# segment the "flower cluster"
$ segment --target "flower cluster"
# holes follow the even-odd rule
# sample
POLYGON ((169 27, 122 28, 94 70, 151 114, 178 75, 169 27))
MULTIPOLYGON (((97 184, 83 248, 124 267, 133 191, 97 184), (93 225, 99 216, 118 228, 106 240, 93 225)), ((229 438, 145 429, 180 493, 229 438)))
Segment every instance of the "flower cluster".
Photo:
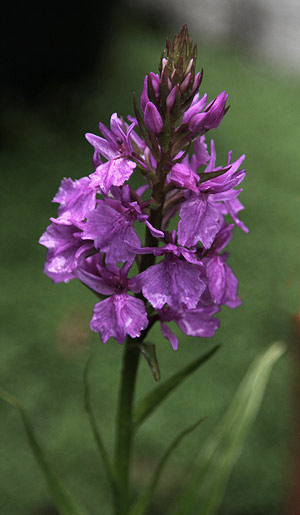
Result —
POLYGON ((98 295, 90 326, 106 342, 111 336, 122 344, 126 336, 142 339, 154 322, 160 322, 162 333, 176 350, 179 342, 167 324, 174 320, 185 334, 200 337, 212 337, 219 325, 219 320, 214 316, 224 304, 232 308, 241 304, 237 294, 238 282, 227 262, 228 252, 224 250, 232 237, 234 226, 238 226, 247 233, 247 229, 237 215, 243 207, 238 198, 241 189, 236 189, 244 179, 245 171, 240 169, 244 156, 233 162, 230 151, 225 167, 217 166, 214 142, 206 143, 205 133, 219 126, 226 111, 227 94, 223 91, 211 102, 198 93, 203 74, 195 71, 196 51, 185 26, 171 43, 167 39, 167 48, 162 55, 158 74, 150 73, 145 77, 139 105, 134 96, 135 117, 129 116, 127 122, 115 113, 111 116, 110 128, 99 122, 100 135, 86 134, 86 140, 94 147, 93 173, 78 180, 64 178, 53 201, 59 204, 57 218, 53 218, 39 242, 48 249, 44 272, 55 282, 67 282, 74 278, 78 279, 98 295), (144 177, 144 185, 135 190, 128 182, 136 173, 144 177), (145 234, 145 242, 141 243, 140 234, 145 234))

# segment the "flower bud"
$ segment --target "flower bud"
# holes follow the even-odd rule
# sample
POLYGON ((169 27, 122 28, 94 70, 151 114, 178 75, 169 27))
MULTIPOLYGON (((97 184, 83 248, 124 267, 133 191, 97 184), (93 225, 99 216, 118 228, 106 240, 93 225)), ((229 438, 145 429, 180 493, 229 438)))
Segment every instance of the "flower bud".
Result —
POLYGON ((151 83, 154 93, 156 99, 158 100, 160 97, 160 80, 157 74, 155 74, 152 72, 150 72, 149 75, 151 83))
POLYGON ((182 83, 180 87, 181 94, 182 92, 183 94, 186 90, 190 82, 191 77, 191 73, 190 71, 182 83))
POLYGON ((149 101, 146 105, 144 113, 144 121, 145 125, 149 132, 154 134, 157 135, 162 131, 163 126, 163 122, 160 114, 158 110, 155 105, 151 102, 149 101))
POLYGON ((173 106, 175 101, 177 90, 179 90, 179 84, 175 85, 177 86, 174 86, 169 94, 166 99, 166 104, 169 109, 172 109, 173 106))
POLYGON ((189 123, 193 121, 196 115, 199 115, 203 110, 206 104, 207 100, 207 94, 203 94, 205 95, 199 100, 199 95, 197 94, 194 99, 191 105, 187 111, 184 114, 182 121, 183 124, 189 123))
POLYGON ((224 90, 218 95, 213 103, 212 103, 210 109, 208 105, 207 112, 207 117, 205 121, 205 129, 216 129, 219 125, 225 113, 225 107, 228 96, 224 90))

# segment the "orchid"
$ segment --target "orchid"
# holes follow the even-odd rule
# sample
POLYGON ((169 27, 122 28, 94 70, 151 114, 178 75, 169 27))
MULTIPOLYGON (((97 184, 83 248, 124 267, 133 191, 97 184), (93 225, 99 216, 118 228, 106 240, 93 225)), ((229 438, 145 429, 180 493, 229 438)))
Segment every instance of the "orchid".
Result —
MULTIPOLYGON (((198 93, 203 74, 195 71, 196 54, 188 36, 183 32, 171 46, 168 42, 167 55, 162 56, 158 74, 150 72, 144 79, 139 108, 134 102, 135 117, 129 116, 130 125, 115 113, 111 117, 109 130, 101 121, 99 125, 102 137, 88 132, 85 139, 94 147, 93 163, 95 170, 90 175, 74 181, 68 177, 63 180, 53 201, 59 204, 58 214, 39 241, 48 248, 45 273, 56 282, 67 281, 76 277, 86 284, 90 257, 99 261, 96 278, 103 280, 104 270, 136 262, 138 273, 130 278, 128 283, 136 286, 129 299, 126 288, 96 304, 91 324, 92 330, 98 332, 103 342, 111 337, 123 344, 126 333, 139 340, 141 331, 146 329, 144 314, 150 309, 155 320, 161 320, 161 313, 165 313, 187 331, 187 323, 181 320, 192 320, 195 327, 197 315, 203 321, 200 308, 208 294, 218 312, 223 304, 234 308, 241 303, 237 295, 238 281, 227 262, 228 254, 223 252, 232 235, 233 225, 249 231, 236 215, 243 207, 238 198, 242 190, 238 189, 245 176, 245 170, 240 168, 245 155, 232 162, 231 150, 225 167, 216 165, 216 152, 213 139, 208 152, 207 132, 220 124, 226 112, 227 93, 223 91, 211 102, 207 104, 207 95, 198 93), (145 184, 136 191, 129 182, 133 173, 142 175, 145 184), (177 228, 171 233, 167 230, 178 211, 180 216, 177 228), (218 244, 222 234, 231 234, 223 245, 218 244), (136 317, 136 327, 129 321, 132 316, 136 317), (143 232, 146 236, 143 244, 140 237, 143 232), (234 224, 227 225, 228 216, 234 224)), ((207 324, 216 311, 209 309, 204 312, 207 324)), ((208 331, 190 330, 195 335, 206 336, 208 331)), ((211 327, 218 328, 214 317, 211 327)))
POLYGON ((207 93, 199 93, 203 72, 196 72, 196 49, 184 26, 171 44, 167 39, 167 50, 162 53, 158 74, 150 72, 144 79, 139 101, 134 94, 134 113, 124 118, 112 113, 109 128, 99 122, 100 136, 88 132, 85 137, 94 149, 92 173, 74 181, 70 178, 63 179, 53 201, 59 204, 58 215, 40 238, 40 243, 47 248, 45 272, 55 283, 68 281, 75 278, 89 288, 97 297, 90 323, 91 330, 97 332, 103 344, 112 339, 125 346, 116 441, 116 477, 112 478, 117 514, 129 514, 128 474, 133 427, 131 423, 133 394, 139 355, 145 355, 155 378, 159 377, 154 346, 145 340, 155 323, 159 322, 163 337, 170 342, 172 349, 177 350, 180 338, 173 331, 174 322, 184 334, 195 338, 197 342, 213 336, 221 324, 217 316, 223 305, 234 309, 241 304, 238 294, 238 280, 228 264, 229 253, 227 248, 236 226, 248 233, 247 228, 237 215, 244 208, 238 197, 242 191, 239 187, 245 176, 245 170, 240 168, 244 159, 244 154, 233 162, 231 150, 225 166, 216 165, 216 152, 213 140, 207 143, 207 133, 220 125, 227 111, 228 95, 224 90, 208 103, 207 93), (144 184, 136 189, 132 178, 139 176, 144 184))

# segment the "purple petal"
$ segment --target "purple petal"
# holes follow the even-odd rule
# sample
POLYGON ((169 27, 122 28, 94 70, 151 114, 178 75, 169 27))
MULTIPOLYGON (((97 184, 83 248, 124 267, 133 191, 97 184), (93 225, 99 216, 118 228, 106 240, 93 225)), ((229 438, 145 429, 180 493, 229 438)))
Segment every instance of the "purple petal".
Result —
POLYGON ((191 72, 189 72, 183 82, 181 83, 180 88, 181 93, 184 93, 188 86, 191 78, 191 72))
POLYGON ((95 150, 105 157, 107 159, 112 159, 118 155, 118 149, 117 145, 113 145, 105 139, 93 134, 89 133, 88 132, 85 136, 88 142, 93 146, 95 150))
POLYGON ((225 294, 226 279, 225 264, 220 256, 216 256, 209 259, 206 265, 206 272, 208 280, 209 290, 213 300, 217 304, 221 305, 225 294))
POLYGON ((244 209, 244 207, 240 201, 236 198, 224 202, 228 212, 235 223, 238 226, 246 233, 250 232, 249 231, 249 230, 244 224, 237 216, 237 214, 239 211, 244 209))
POLYGON ((189 167, 181 163, 176 163, 172 168, 169 174, 169 178, 177 187, 182 188, 190 189, 191 191, 198 192, 197 185, 200 179, 198 175, 189 167))
POLYGON ((169 94, 166 99, 166 104, 169 109, 173 109, 172 108, 174 104, 177 92, 178 89, 179 91, 179 86, 178 84, 174 86, 169 94))
POLYGON ((197 133, 201 133, 205 128, 205 122, 207 118, 207 113, 203 112, 203 113, 196 114, 191 120, 189 124, 189 130, 190 130, 192 134, 196 135, 197 133))
POLYGON ((219 210, 207 201, 204 195, 202 196, 192 197, 192 199, 185 202, 183 204, 180 211, 180 217, 181 219, 178 225, 178 243, 183 246, 190 247, 195 246, 200 241, 207 250, 211 246, 216 235, 220 230, 223 218, 219 210))
POLYGON ((216 154, 214 142, 215 141, 211 140, 211 156, 208 164, 204 171, 204 173, 208 173, 212 172, 215 168, 216 158, 216 154))
POLYGON ((162 334, 165 338, 169 340, 173 348, 173 350, 177 350, 178 348, 178 340, 177 338, 167 325, 163 322, 161 322, 161 326, 162 334))
POLYGON ((91 187, 91 181, 87 176, 73 182, 71 178, 63 179, 58 191, 52 202, 56 202, 60 204, 58 211, 59 216, 58 221, 66 223, 71 222, 79 222, 85 219, 87 213, 95 208, 96 202, 96 192, 95 188, 91 187))
POLYGON ((145 306, 143 301, 124 293, 113 296, 98 303, 94 306, 93 316, 90 325, 91 329, 99 333, 104 344, 112 337, 116 339, 121 345, 124 341, 127 333, 133 338, 139 337, 142 330, 147 327, 148 321, 145 306))
MULTIPOLYGON (((223 192, 217 193, 213 193, 208 195, 208 200, 213 203, 217 203, 222 202, 229 200, 236 199, 239 194, 244 190, 241 189, 237 190, 231 189, 232 190, 227 190, 223 192)), ((225 210, 227 215, 228 214, 226 210, 225 210)))
POLYGON ((77 226, 68 224, 67 225, 54 223, 51 223, 43 234, 39 239, 39 243, 47 248, 59 253, 64 249, 73 246, 77 247, 82 243, 76 235, 80 232, 77 226))
POLYGON ((230 267, 226 264, 225 263, 226 279, 226 298, 225 303, 228 307, 233 308, 235 308, 241 305, 241 301, 238 297, 238 280, 234 274, 233 273, 230 267))
POLYGON ((143 294, 156 309, 161 309, 166 303, 170 306, 175 308, 183 303, 189 308, 195 308, 206 286, 200 278, 200 273, 199 268, 195 265, 182 260, 174 256, 169 255, 161 262, 150 267, 144 272, 140 276, 143 294))
POLYGON ((126 158, 117 158, 106 162, 98 167, 94 173, 90 175, 92 181, 92 185, 100 187, 102 191, 106 194, 108 194, 111 186, 122 186, 126 180, 130 178, 136 165, 135 163, 126 158))
POLYGON ((158 100, 160 96, 160 83, 161 83, 160 79, 158 75, 152 72, 150 72, 149 75, 152 87, 154 91, 155 98, 158 100))
MULTIPOLYGON (((102 277, 100 277, 99 273, 96 269, 96 273, 93 269, 95 264, 92 262, 90 267, 87 259, 81 268, 80 266, 76 271, 76 277, 87 286, 96 292, 105 295, 110 295, 114 293, 115 289, 112 285, 107 284, 102 277)), ((91 257, 94 258, 94 256, 91 257)))
POLYGON ((103 163, 102 158, 101 160, 101 156, 99 152, 100 151, 95 150, 93 156, 93 165, 95 169, 103 163))
POLYGON ((109 205, 104 201, 100 201, 96 209, 88 214, 86 224, 82 236, 83 239, 89 239, 94 241, 95 247, 106 253, 106 263, 117 263, 125 261, 131 261, 135 255, 135 251, 130 247, 137 248, 141 247, 140 240, 133 227, 134 220, 126 210, 121 213, 109 205))
POLYGON ((111 144, 114 149, 116 145, 115 137, 109 129, 101 122, 99 122, 99 129, 102 134, 107 141, 111 144))
POLYGON ((232 308, 239 306, 241 302, 237 295, 238 291, 238 281, 231 269, 225 262, 222 256, 215 256, 208 259, 206 266, 206 273, 208 280, 209 291, 210 291, 213 301, 218 305, 225 304, 232 308))
POLYGON ((187 111, 185 112, 182 120, 182 124, 190 123, 194 116, 199 114, 204 108, 206 104, 207 100, 207 94, 203 94, 205 95, 199 100, 199 95, 195 97, 191 105, 187 111))
POLYGON ((176 316, 175 320, 182 331, 187 335, 197 337, 211 337, 214 335, 220 324, 219 320, 206 315, 202 310, 197 308, 189 311, 182 312, 176 316))
POLYGON ((232 237, 233 232, 234 224, 230 224, 229 226, 224 226, 217 235, 213 244, 211 248, 214 252, 219 253, 225 248, 231 239, 232 237))
POLYGON ((113 135, 115 138, 117 145, 118 143, 119 145, 118 140, 120 140, 124 143, 126 140, 126 136, 123 128, 123 124, 122 120, 118 117, 117 113, 113 113, 111 116, 110 123, 111 131, 113 135))
POLYGON ((46 261, 44 269, 45 274, 49 276, 55 283, 63 281, 67 282, 75 277, 74 272, 86 254, 90 252, 92 248, 91 242, 86 243, 82 241, 79 235, 80 232, 77 226, 52 223, 41 237, 39 243, 45 246, 49 249, 46 256, 46 261), (82 247, 83 251, 78 254, 78 250, 82 247))
POLYGON ((205 129, 209 130, 210 129, 216 129, 219 125, 224 115, 226 102, 228 98, 225 90, 217 96, 215 100, 207 111, 208 116, 205 121, 205 129))
POLYGON ((197 169, 204 164, 206 164, 209 160, 210 159, 209 154, 207 149, 207 145, 205 141, 205 137, 206 136, 202 135, 194 142, 194 150, 196 158, 197 168, 197 169))
POLYGON ((164 236, 164 232, 160 230, 159 230, 152 226, 148 220, 146 220, 145 223, 149 230, 152 236, 158 238, 163 238, 164 236))

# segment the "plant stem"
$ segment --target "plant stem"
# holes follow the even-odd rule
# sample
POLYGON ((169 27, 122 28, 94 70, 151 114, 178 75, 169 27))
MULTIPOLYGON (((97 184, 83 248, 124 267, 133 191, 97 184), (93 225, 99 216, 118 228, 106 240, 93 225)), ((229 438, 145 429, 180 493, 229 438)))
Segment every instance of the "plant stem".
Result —
POLYGON ((132 440, 133 433, 132 424, 132 409, 137 371, 138 367, 140 351, 136 346, 131 344, 131 337, 126 339, 123 357, 123 365, 120 385, 118 411, 117 416, 117 426, 115 452, 115 466, 119 490, 118 498, 116 501, 116 515, 127 515, 129 508, 129 475, 132 440))

